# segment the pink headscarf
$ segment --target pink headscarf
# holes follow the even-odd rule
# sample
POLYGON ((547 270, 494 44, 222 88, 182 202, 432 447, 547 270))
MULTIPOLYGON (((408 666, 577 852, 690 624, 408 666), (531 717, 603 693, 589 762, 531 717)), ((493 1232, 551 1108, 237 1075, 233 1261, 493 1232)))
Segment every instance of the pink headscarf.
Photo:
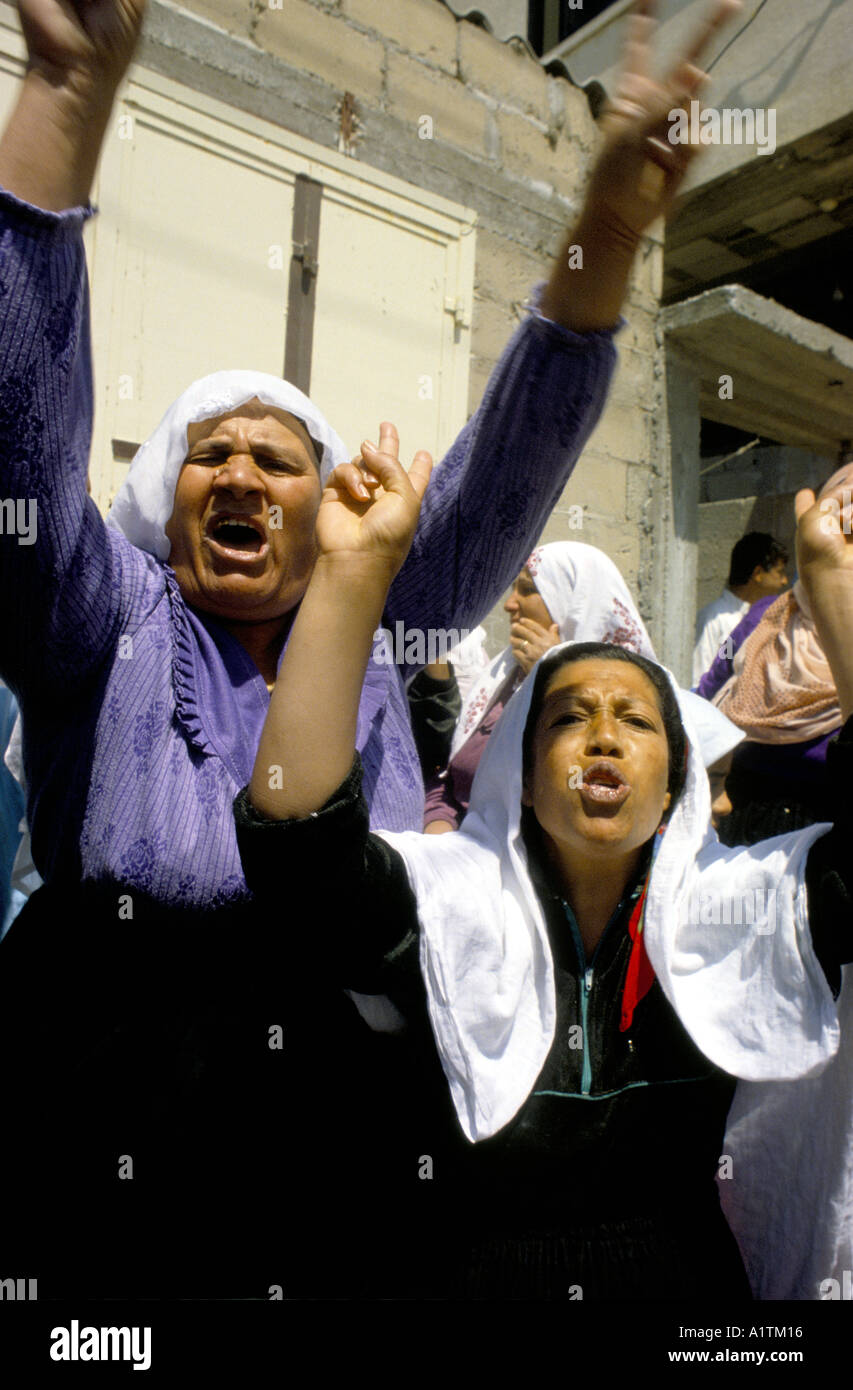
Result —
MULTIPOLYGON (((713 701, 754 743, 785 744, 807 742, 838 730, 842 722, 837 693, 829 664, 819 641, 806 593, 798 580, 791 591, 779 597, 769 608, 735 655, 732 676, 713 701)), ((818 501, 839 485, 853 482, 853 465, 849 464, 836 471, 821 490, 818 501)))

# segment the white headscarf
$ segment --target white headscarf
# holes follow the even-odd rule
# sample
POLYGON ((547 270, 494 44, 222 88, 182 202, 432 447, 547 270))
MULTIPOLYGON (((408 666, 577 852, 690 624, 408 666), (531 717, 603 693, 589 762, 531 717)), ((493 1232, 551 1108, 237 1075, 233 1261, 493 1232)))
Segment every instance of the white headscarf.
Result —
MULTIPOLYGON (((577 542, 554 542, 536 548, 525 563, 562 640, 610 642, 627 647, 653 660, 655 655, 650 638, 622 575, 612 560, 596 547, 577 542)), ((479 725, 496 694, 517 664, 509 645, 493 660, 469 694, 460 713, 450 751, 451 760, 479 725)))
POLYGON ((677 692, 682 719, 691 723, 696 733, 704 766, 709 769, 746 738, 744 732, 740 729, 712 703, 692 691, 678 687, 677 692))
MULTIPOLYGON (((755 1081, 804 1077, 820 1071, 838 1049, 839 1027, 832 996, 813 949, 806 915, 805 864, 810 845, 829 828, 822 824, 747 848, 723 848, 711 829, 709 788, 688 708, 682 715, 688 741, 687 782, 660 842, 647 892, 645 947, 660 984, 694 1042, 713 1063, 737 1077, 755 1081), (747 927, 738 906, 748 903, 755 917, 747 927), (705 926, 707 905, 723 920, 705 926)), ((404 858, 417 901, 421 928, 421 959, 434 1035, 462 1129, 472 1142, 492 1136, 515 1115, 533 1088, 554 1039, 556 1005, 553 962, 542 909, 530 877, 521 832, 522 742, 537 665, 505 711, 488 742, 475 777, 469 811, 460 831, 451 835, 383 834, 404 858)), ((542 659, 550 663, 562 646, 542 659)))
MULTIPOLYGON (((651 640, 623 577, 613 561, 599 549, 579 542, 555 542, 536 548, 525 563, 563 641, 598 641, 622 646, 656 662, 657 658, 651 640)), ((494 697, 517 664, 511 647, 507 647, 491 662, 465 698, 454 733, 449 757, 450 761, 480 724, 494 697)), ((678 693, 680 705, 691 709, 706 767, 710 766, 745 737, 737 727, 710 703, 679 688, 678 693)))
POLYGON ((125 480, 117 494, 106 522, 123 533, 132 543, 166 563, 172 546, 164 531, 172 512, 177 480, 187 452, 187 425, 219 416, 255 399, 288 412, 302 422, 316 447, 323 484, 335 466, 348 461, 351 456, 336 433, 304 394, 279 377, 252 371, 220 371, 195 381, 170 407, 155 430, 136 452, 125 480))

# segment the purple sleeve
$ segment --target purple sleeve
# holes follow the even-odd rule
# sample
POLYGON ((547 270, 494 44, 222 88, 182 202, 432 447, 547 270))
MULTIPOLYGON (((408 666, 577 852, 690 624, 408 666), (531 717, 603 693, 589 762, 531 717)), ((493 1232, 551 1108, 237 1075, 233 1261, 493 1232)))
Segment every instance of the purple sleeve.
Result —
POLYGON ((431 476, 412 549, 389 594, 385 619, 418 629, 472 629, 482 620, 517 574, 536 543, 603 408, 616 358, 612 331, 579 335, 550 321, 534 310, 513 336, 491 376, 481 404, 431 476))
MULTIPOLYGON (((56 687, 84 679, 115 643, 134 594, 121 571, 135 568, 129 549, 112 539, 86 489, 93 409, 88 287, 81 228, 90 212, 79 208, 54 214, 35 208, 0 189, 0 493, 3 525, 0 537, 0 619, 3 636, 0 671, 14 689, 56 687)), ((136 588, 143 583, 144 557, 138 556, 136 588)))
POLYGON ((694 688, 695 693, 710 701, 733 674, 733 656, 755 628, 766 610, 779 597, 775 595, 756 601, 728 636, 711 666, 694 688))

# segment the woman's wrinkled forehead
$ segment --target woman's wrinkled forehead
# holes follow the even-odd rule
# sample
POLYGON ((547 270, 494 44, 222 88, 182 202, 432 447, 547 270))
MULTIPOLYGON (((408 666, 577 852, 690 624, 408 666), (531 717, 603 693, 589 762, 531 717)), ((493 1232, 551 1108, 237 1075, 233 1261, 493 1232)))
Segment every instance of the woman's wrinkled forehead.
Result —
POLYGON ((247 419, 262 421, 269 420, 270 432, 273 436, 282 429, 289 435, 294 435, 307 450, 310 458, 319 468, 321 452, 311 437, 304 423, 295 416, 281 408, 261 402, 257 397, 224 413, 191 421, 187 425, 187 448, 213 435, 230 420, 247 419))
POLYGON ((653 707, 659 716, 663 718, 659 693, 645 672, 632 661, 618 658, 604 658, 592 656, 581 656, 558 664, 548 677, 543 694, 542 704, 543 708, 562 691, 569 691, 579 696, 609 688, 617 687, 626 693, 640 698, 653 707))

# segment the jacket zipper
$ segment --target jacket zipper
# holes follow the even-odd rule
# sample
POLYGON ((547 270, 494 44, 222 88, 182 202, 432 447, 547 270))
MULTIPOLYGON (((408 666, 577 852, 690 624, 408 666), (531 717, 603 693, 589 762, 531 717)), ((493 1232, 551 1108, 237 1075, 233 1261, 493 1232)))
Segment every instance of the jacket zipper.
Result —
MULTIPOLYGON (((587 1021, 589 1001, 594 978, 594 967, 597 956, 604 940, 614 921, 620 916, 624 901, 619 904, 607 924, 595 948, 591 962, 587 965, 585 952, 579 930, 569 905, 563 899, 563 907, 575 947, 579 966, 579 982, 581 1013, 582 1043, 582 1067, 581 1094, 587 1096, 591 1094, 592 1072, 588 1043, 587 1021)), ((633 1052, 633 1046, 629 1039, 629 1046, 633 1052)))
MULTIPOLYGON (((582 1046, 582 1070, 581 1093, 588 1096, 591 1092, 592 1072, 589 1052, 587 1023, 588 1013, 588 1003, 593 981, 593 966, 587 966, 583 944, 573 915, 565 901, 563 905, 577 954, 579 966, 579 983, 581 1014, 582 1046)), ((593 956, 594 961, 598 946, 593 956)))

